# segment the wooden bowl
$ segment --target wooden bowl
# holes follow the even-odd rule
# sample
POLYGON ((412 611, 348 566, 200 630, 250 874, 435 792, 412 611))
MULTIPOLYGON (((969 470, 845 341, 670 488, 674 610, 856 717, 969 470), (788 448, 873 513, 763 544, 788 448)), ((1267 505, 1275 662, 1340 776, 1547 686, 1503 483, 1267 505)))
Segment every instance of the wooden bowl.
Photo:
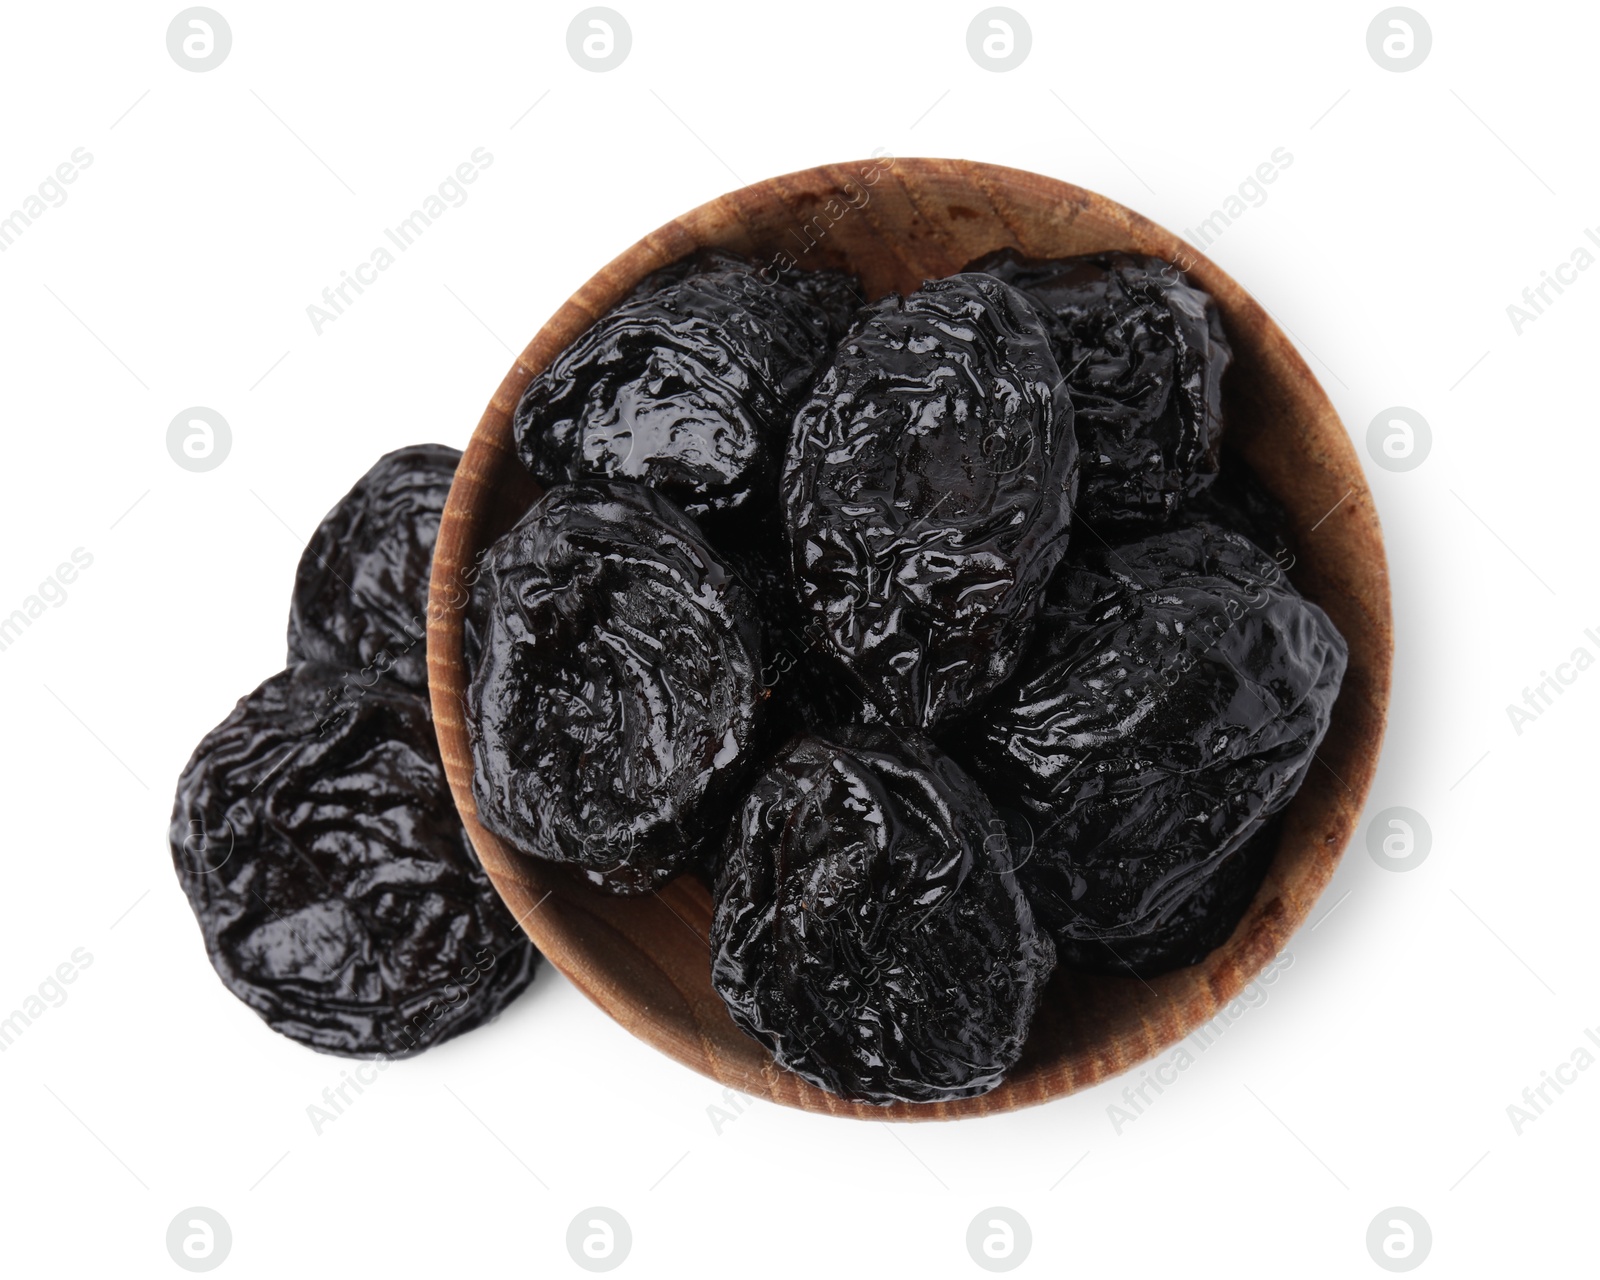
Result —
POLYGON ((755 184, 702 205, 641 239, 588 281, 538 333, 496 390, 465 452, 444 512, 434 560, 427 640, 432 703, 443 760, 457 806, 491 880, 535 944, 578 988, 631 1032, 680 1062, 746 1094, 802 1109, 855 1118, 938 1119, 983 1115, 1034 1104, 1094 1085, 1173 1045, 1218 1013, 1282 948, 1322 892, 1356 824, 1374 769, 1385 721, 1392 651, 1389 587, 1378 518, 1351 441, 1316 378, 1266 312, 1215 264, 1162 228, 1103 196, 1030 172, 965 161, 883 158, 807 170, 755 184), (951 273, 981 254, 1008 245, 1042 258, 1121 248, 1174 260, 1218 301, 1236 356, 1225 380, 1226 448, 1246 459, 1289 511, 1300 557, 1292 576, 1304 594, 1322 606, 1349 642, 1349 666, 1327 738, 1287 815, 1276 860, 1248 913, 1229 940, 1198 965, 1150 980, 1057 973, 1049 988, 1024 1055, 1002 1086, 982 1097, 941 1104, 876 1107, 838 1099, 775 1065, 767 1050, 736 1028, 710 982, 710 894, 687 875, 652 897, 606 897, 563 870, 518 854, 478 824, 471 788, 472 765, 465 722, 462 605, 478 555, 522 515, 538 491, 514 456, 509 419, 531 377, 648 273, 703 246, 717 246, 785 266, 846 268, 859 274, 870 299, 951 273))

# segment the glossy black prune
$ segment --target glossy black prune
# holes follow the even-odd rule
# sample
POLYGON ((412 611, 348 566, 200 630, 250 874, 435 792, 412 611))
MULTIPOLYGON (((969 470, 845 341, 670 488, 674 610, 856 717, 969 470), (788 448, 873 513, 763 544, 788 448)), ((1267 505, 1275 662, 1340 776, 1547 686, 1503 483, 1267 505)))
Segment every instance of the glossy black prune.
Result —
MULTIPOLYGON (((493 593, 493 575, 487 548, 477 563, 465 573, 463 582, 470 582, 470 586, 463 589, 466 599, 463 609, 463 651, 467 686, 471 684, 479 667, 489 623, 493 593)), ((604 870, 581 867, 574 870, 585 882, 609 894, 620 896, 637 896, 652 892, 663 886, 680 873, 680 869, 636 869, 623 864, 604 870)))
POLYGON ((1176 523, 1209 523, 1243 535, 1287 569, 1293 565, 1295 556, 1290 519, 1283 507, 1242 459, 1232 458, 1222 467, 1215 481, 1185 503, 1174 518, 1176 523))
POLYGON ((989 275, 969 274, 935 281, 905 298, 892 295, 864 310, 796 418, 781 483, 794 580, 812 618, 821 623, 827 647, 889 722, 928 727, 979 699, 1009 676, 1020 656, 1043 585, 1065 553, 1077 472, 1072 412, 1037 307, 1021 293, 989 275))
POLYGON ((374 677, 368 685, 357 673, 307 662, 290 668, 263 683, 201 741, 179 780, 169 834, 174 866, 198 921, 211 962, 227 988, 278 1032, 323 1052, 407 1057, 495 1017, 531 981, 539 956, 498 899, 475 858, 446 785, 426 698, 374 677))
POLYGON ((466 683, 470 684, 479 666, 488 624, 493 586, 492 572, 485 557, 468 572, 470 582, 457 583, 457 592, 462 597, 463 659, 466 683))
POLYGON ((836 662, 824 653, 825 638, 820 624, 810 617, 799 602, 788 571, 781 535, 762 522, 751 531, 757 536, 725 557, 728 563, 749 592, 760 628, 762 663, 757 679, 771 741, 776 745, 797 732, 820 731, 872 720, 876 713, 847 680, 842 680, 836 662))
POLYGON ((425 632, 432 557, 438 526, 461 453, 444 445, 426 444, 399 449, 382 457, 321 521, 303 552, 296 573, 288 627, 288 662, 319 661, 388 676, 417 691, 427 688, 425 632))
POLYGON ((1050 315, 1057 357, 1075 408, 1082 472, 1077 515, 1094 527, 1163 522, 1208 484, 1218 471, 1222 428, 1221 379, 1232 355, 1215 303, 1172 264, 1153 257, 1112 252, 1058 260, 1030 260, 1009 249, 986 256, 966 268, 991 274, 1028 292, 1050 315))
POLYGON ((1103 940, 1091 936, 1057 937, 1058 961, 1062 966, 1085 972, 1149 977, 1198 963, 1229 938, 1250 905, 1277 852, 1282 816, 1281 811, 1245 841, 1242 847, 1220 859, 1207 876, 1176 905, 1160 926, 1137 936, 1103 940))
POLYGON ((856 315, 867 303, 856 278, 831 269, 795 270, 783 274, 782 279, 787 286, 803 296, 822 313, 827 323, 830 345, 837 343, 851 327, 856 315))
POLYGON ((719 833, 762 744, 759 628, 746 590, 688 517, 658 493, 627 481, 596 481, 552 487, 491 551, 492 597, 482 654, 468 693, 468 724, 475 766, 473 788, 481 821, 526 854, 617 877, 616 887, 642 892, 695 860, 709 834, 719 833))
POLYGON ((1014 876, 996 812, 974 782, 949 758, 918 737, 877 728, 793 740, 755 783, 730 824, 716 889, 711 938, 714 983, 738 1026, 770 1048, 778 1063, 834 1094, 875 1104, 936 1101, 975 1096, 995 1087, 1020 1053, 1055 955, 1014 876))
POLYGON ((706 251, 650 277, 563 351, 528 385, 514 413, 513 432, 519 458, 543 485, 598 478, 632 479, 649 484, 694 516, 768 503, 790 417, 836 338, 838 296, 849 283, 811 277, 802 288, 791 287, 790 277, 723 252, 706 251))
POLYGON ((1287 803, 1302 782, 1329 722, 1346 663, 1346 643, 1320 608, 1302 598, 1267 554, 1236 534, 1198 523, 1117 547, 1079 551, 1053 582, 1034 650, 1016 678, 951 743, 998 804, 1021 810, 1033 830, 1032 851, 1018 872, 1041 919, 1054 934, 1064 956, 1118 954, 1123 943, 1159 933, 1235 850, 1287 803))

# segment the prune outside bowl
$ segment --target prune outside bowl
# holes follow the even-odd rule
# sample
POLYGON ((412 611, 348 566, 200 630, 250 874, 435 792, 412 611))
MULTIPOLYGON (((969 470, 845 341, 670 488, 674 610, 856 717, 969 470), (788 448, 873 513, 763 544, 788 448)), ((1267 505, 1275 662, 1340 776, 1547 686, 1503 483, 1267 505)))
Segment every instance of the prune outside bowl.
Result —
POLYGON ((691 1068, 753 1096, 814 1112, 871 1119, 944 1119, 1004 1112, 1084 1089, 1175 1045, 1225 1007, 1282 949, 1323 891, 1354 829, 1375 768, 1386 717, 1393 646, 1388 577, 1378 518, 1351 440, 1311 371, 1264 309, 1214 263, 1161 227, 1103 196, 1030 172, 967 161, 882 157, 806 170, 750 185, 702 205, 649 234, 599 271, 540 330, 496 390, 465 451, 441 522, 433 569, 427 638, 431 698, 443 761, 459 812, 496 889, 541 951, 583 992, 629 1031, 691 1068), (1225 380, 1226 450, 1246 460, 1288 511, 1299 557, 1290 577, 1330 615, 1349 643, 1349 665, 1327 737, 1286 816, 1275 861, 1248 912, 1228 941, 1197 965, 1151 979, 1056 973, 1023 1056, 999 1089, 959 1102, 878 1107, 836 1098, 777 1066, 765 1049, 735 1026, 710 982, 711 895, 693 875, 638 899, 607 896, 562 869, 524 857, 482 827, 476 819, 465 708, 462 609, 482 552, 520 517, 539 492, 513 454, 510 419, 520 395, 536 372, 652 271, 706 245, 786 266, 846 268, 859 274, 869 299, 951 273, 982 254, 1007 245, 1039 258, 1120 249, 1174 260, 1217 300, 1236 354, 1225 380))

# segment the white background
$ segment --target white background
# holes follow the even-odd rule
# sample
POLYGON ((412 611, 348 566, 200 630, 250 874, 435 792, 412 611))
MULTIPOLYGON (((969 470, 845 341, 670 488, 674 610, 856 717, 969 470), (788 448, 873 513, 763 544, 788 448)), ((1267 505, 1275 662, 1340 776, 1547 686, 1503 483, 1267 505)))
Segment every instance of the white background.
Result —
POLYGON ((1010 1206, 1033 1228, 1024 1274, 1377 1275, 1365 1231, 1392 1204, 1424 1214, 1435 1240, 1422 1274, 1497 1276, 1591 1270, 1600 1068, 1587 1071, 1518 1135, 1505 1110, 1600 1025, 1595 955, 1594 670, 1518 735, 1504 709, 1600 627, 1593 577, 1598 442, 1592 389, 1600 270, 1587 272, 1518 336, 1505 309, 1600 224, 1593 130, 1596 11, 1569 6, 1418 3, 1433 28, 1431 56, 1404 75, 1379 68, 1365 45, 1379 3, 1052 5, 1016 0, 1033 29, 1033 53, 1015 72, 984 71, 965 47, 977 3, 652 4, 615 0, 633 29, 632 55, 602 75, 569 57, 565 29, 580 5, 329 6, 215 0, 233 28, 231 56, 204 75, 180 69, 164 45, 177 4, 9 5, 0 46, 0 215, 18 205, 79 146, 93 163, 0 257, 1 616, 81 546, 94 562, 0 658, 7 833, 0 931, 0 1014, 18 1006, 79 947, 93 963, 0 1057, 0 1251, 7 1275, 178 1275, 163 1243, 169 1220, 192 1204, 223 1213, 235 1238, 221 1274, 580 1274, 565 1251, 568 1221, 597 1203, 624 1214, 635 1240, 621 1274, 977 1275, 964 1235, 980 1209, 1010 1206), (1106 193, 1176 230, 1195 226, 1279 146, 1294 163, 1209 251, 1293 332, 1368 460, 1392 567, 1398 651, 1389 735, 1368 815, 1403 804, 1432 825, 1432 855, 1405 875, 1379 867, 1359 834, 1277 983, 1140 1117, 1117 1132, 1107 1115, 1124 1082, 998 1119, 890 1129, 753 1105, 719 1128, 720 1088, 629 1038, 550 970, 498 1023, 388 1071, 319 1137, 305 1112, 349 1065, 272 1035, 214 979, 164 843, 174 779, 196 740, 281 662, 290 579, 305 535, 379 453, 420 440, 462 445, 513 353, 600 264, 670 217, 743 182, 873 152, 968 157, 1029 168, 1106 193), (494 162, 448 214, 319 337, 305 310, 479 146, 494 162), (209 474, 180 470, 164 447, 168 421, 192 404, 214 407, 233 427, 232 454, 209 474), (1433 426, 1432 455, 1407 474, 1370 466, 1366 425, 1388 405, 1413 407, 1433 426))

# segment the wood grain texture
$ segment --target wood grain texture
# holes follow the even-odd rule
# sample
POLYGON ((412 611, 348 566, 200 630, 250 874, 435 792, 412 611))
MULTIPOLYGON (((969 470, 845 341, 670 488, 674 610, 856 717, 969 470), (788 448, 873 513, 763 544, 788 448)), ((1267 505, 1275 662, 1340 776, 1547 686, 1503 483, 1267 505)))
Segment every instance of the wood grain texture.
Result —
POLYGON ((1280 951, 1321 894, 1356 825, 1378 756, 1387 710, 1392 649, 1389 585, 1378 518, 1350 438, 1313 374, 1266 312, 1216 265, 1160 227, 1104 197, 1033 173, 953 159, 877 159, 817 168, 761 182, 702 205, 645 237, 595 274, 535 336, 490 400, 463 458, 442 520, 434 562, 427 640, 431 695, 442 755, 457 806, 492 881, 539 949, 589 997, 624 1027, 680 1062, 748 1094, 814 1112, 870 1119, 946 1119, 995 1113, 1042 1102, 1093 1085, 1173 1045, 1216 1014, 1280 951), (777 1067, 763 1048, 736 1028, 710 984, 708 940, 712 905, 705 887, 689 876, 644 899, 609 898, 557 868, 524 858, 481 827, 475 815, 465 722, 462 607, 479 555, 522 514, 537 492, 511 450, 510 418, 521 393, 537 371, 647 274, 704 245, 725 248, 784 265, 842 267, 858 272, 871 299, 952 272, 981 254, 1007 245, 1041 258, 1121 248, 1174 260, 1218 300, 1236 357, 1225 383, 1226 447, 1249 462, 1290 513, 1301 557, 1292 576, 1305 594, 1323 607, 1350 643, 1349 667, 1328 736, 1287 816, 1276 860, 1251 908, 1229 941, 1199 965, 1152 980, 1056 974, 1022 1059, 1001 1088, 979 1098, 945 1104, 875 1107, 839 1100, 777 1067))

